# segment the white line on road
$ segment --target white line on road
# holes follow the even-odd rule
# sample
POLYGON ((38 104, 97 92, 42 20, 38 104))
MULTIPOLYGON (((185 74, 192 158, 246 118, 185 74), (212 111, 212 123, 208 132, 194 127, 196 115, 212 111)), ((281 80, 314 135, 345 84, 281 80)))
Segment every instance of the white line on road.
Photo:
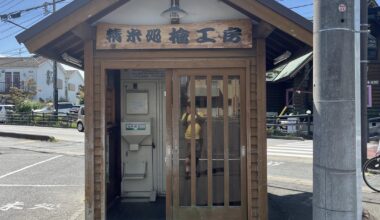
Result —
POLYGON ((302 151, 287 149, 269 149, 268 152, 281 152, 288 153, 303 154, 311 154, 314 152, 310 151, 302 151))
POLYGON ((0 184, 0 187, 82 187, 85 185, 40 185, 36 184, 38 185, 18 184, 0 184))
POLYGON ((278 153, 274 153, 268 152, 267 155, 270 156, 279 156, 294 157, 298 157, 309 158, 313 158, 313 156, 311 155, 304 155, 296 154, 298 155, 294 154, 278 153))
POLYGON ((13 171, 4 175, 0 176, 0 180, 1 179, 3 178, 19 172, 35 166, 49 161, 56 159, 63 156, 64 155, 59 155, 54 157, 53 157, 46 160, 42 161, 36 163, 25 167, 15 171, 13 171))

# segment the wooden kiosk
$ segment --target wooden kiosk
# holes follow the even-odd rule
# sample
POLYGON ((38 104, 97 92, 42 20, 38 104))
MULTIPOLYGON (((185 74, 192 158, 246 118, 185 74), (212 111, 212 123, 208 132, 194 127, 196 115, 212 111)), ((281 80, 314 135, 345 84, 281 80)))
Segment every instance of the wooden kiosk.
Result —
MULTIPOLYGON (((76 0, 65 7, 17 36, 18 41, 25 44, 29 51, 85 70, 85 201, 86 219, 107 219, 109 206, 118 198, 126 196, 127 202, 139 201, 132 198, 146 195, 140 192, 149 189, 151 202, 156 200, 155 196, 164 198, 166 208, 163 212, 166 219, 267 219, 266 126, 266 95, 265 73, 273 64, 273 59, 288 50, 294 54, 312 46, 312 23, 272 0, 181 0, 179 5, 188 15, 180 19, 163 17, 161 13, 171 5, 168 0, 76 0), (152 144, 132 144, 121 137, 148 129, 152 144), (137 154, 142 147, 147 147, 151 159, 125 159, 137 154), (143 190, 136 189, 144 184, 148 187, 143 190), (135 188, 128 187, 140 179, 135 188), (149 126, 143 125, 141 121, 147 122, 149 126)), ((172 0, 171 4, 178 7, 178 0, 172 0)))

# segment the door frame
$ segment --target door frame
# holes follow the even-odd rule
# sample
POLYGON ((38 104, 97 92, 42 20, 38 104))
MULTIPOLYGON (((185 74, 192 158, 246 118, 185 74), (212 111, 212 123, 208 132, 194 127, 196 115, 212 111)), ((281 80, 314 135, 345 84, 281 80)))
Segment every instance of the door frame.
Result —
MULTIPOLYGON (((213 68, 243 68, 245 71, 245 81, 241 85, 246 87, 246 118, 250 118, 250 110, 251 106, 250 101, 250 77, 251 73, 256 71, 256 57, 255 50, 246 51, 242 50, 242 52, 232 53, 232 58, 222 57, 224 53, 227 55, 230 52, 217 53, 201 52, 193 54, 189 51, 188 54, 197 55, 197 58, 186 56, 187 53, 180 53, 186 57, 177 56, 166 58, 147 58, 149 59, 123 58, 115 59, 115 57, 109 56, 105 56, 97 50, 93 62, 101 65, 94 66, 93 73, 95 75, 99 74, 100 78, 100 121, 102 126, 100 128, 101 136, 99 143, 105 146, 106 142, 106 121, 105 117, 106 113, 106 94, 107 70, 114 69, 166 69, 167 73, 165 79, 166 83, 166 88, 167 100, 172 100, 172 97, 168 97, 172 90, 171 83, 174 69, 190 69, 213 68)), ((247 214, 248 216, 251 204, 252 193, 249 189, 251 180, 250 175, 250 161, 251 143, 250 139, 251 131, 251 123, 248 119, 246 122, 247 134, 247 144, 245 152, 247 156, 246 168, 247 178, 246 182, 247 188, 247 214)), ((166 171, 166 183, 167 189, 171 189, 172 184, 168 170, 172 169, 170 154, 172 154, 173 141, 172 143, 172 129, 168 128, 172 126, 166 126, 167 128, 165 165, 166 171)), ((105 168, 103 167, 101 187, 100 188, 100 196, 102 215, 105 218, 107 210, 106 192, 106 181, 105 168)), ((167 190, 166 195, 166 219, 173 220, 172 203, 172 196, 171 192, 167 190)), ((171 116, 173 103, 166 101, 166 111, 167 115, 171 116)), ((102 159, 102 163, 105 164, 105 153, 103 147, 102 159)), ((167 125, 172 123, 171 117, 166 117, 167 125)))
MULTIPOLYGON (((166 190, 173 193, 171 205, 174 219, 195 219, 201 216, 209 218, 215 217, 219 219, 247 219, 247 157, 246 151, 247 147, 246 112, 246 85, 244 84, 246 76, 246 72, 244 68, 202 68, 200 69, 174 69, 171 76, 172 77, 171 84, 172 85, 170 97, 172 101, 172 111, 170 116, 172 119, 172 127, 166 129, 171 129, 172 133, 171 137, 173 146, 171 150, 172 155, 168 155, 173 162, 172 169, 166 170, 170 174, 169 178, 172 178, 171 187, 166 190), (212 184, 213 179, 211 170, 212 170, 212 147, 212 139, 210 135, 205 142, 207 146, 207 183, 207 207, 200 207, 196 208, 196 185, 195 162, 195 156, 191 160, 191 206, 183 207, 179 206, 180 195, 179 186, 179 127, 178 120, 181 116, 179 110, 180 106, 179 99, 180 98, 179 79, 182 75, 190 77, 190 98, 192 103, 195 103, 195 76, 200 76, 205 77, 207 85, 207 103, 211 103, 211 93, 212 76, 223 76, 223 94, 227 94, 223 96, 223 112, 228 112, 228 77, 231 76, 239 76, 240 84, 240 125, 240 178, 241 182, 240 187, 241 201, 241 205, 237 207, 230 207, 229 202, 230 189, 229 184, 229 149, 228 145, 229 139, 229 135, 224 135, 224 207, 218 206, 214 207, 212 203, 213 199, 212 184)), ((223 113, 224 129, 224 133, 228 133, 228 114, 223 113)), ((207 134, 213 134, 212 133, 211 117, 207 116, 207 134)), ((195 155, 195 139, 191 142, 192 150, 191 154, 195 155)), ((211 115, 211 105, 207 104, 207 115, 211 115)), ((195 114, 195 106, 191 106, 191 115, 195 114)), ((191 122, 193 128, 195 121, 191 122)))

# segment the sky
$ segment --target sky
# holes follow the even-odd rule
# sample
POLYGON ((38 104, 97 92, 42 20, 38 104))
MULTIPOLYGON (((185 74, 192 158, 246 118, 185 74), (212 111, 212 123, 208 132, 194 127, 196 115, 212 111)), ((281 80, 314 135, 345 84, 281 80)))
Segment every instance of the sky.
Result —
MULTIPOLYGON (((30 56, 27 50, 24 46, 19 44, 15 38, 15 36, 23 31, 23 29, 7 22, 0 21, 0 56, 9 56, 13 57, 26 56, 30 56)), ((43 5, 46 2, 52 2, 52 0, 0 0, 0 15, 2 15, 20 11, 21 10, 43 5)), ((48 6, 46 11, 42 8, 21 13, 21 16, 22 17, 10 20, 26 28, 30 27, 34 24, 46 17, 51 13, 53 9, 52 6, 48 6)), ((61 8, 73 0, 64 0, 64 1, 56 5, 57 10, 61 8)))
MULTIPOLYGON (((23 31, 23 29, 7 22, 0 21, 0 57, 8 56, 15 57, 26 56, 30 56, 30 55, 25 47, 21 45, 16 41, 15 36, 23 31)), ((34 7, 43 5, 46 2, 52 2, 52 0, 0 0, 0 15, 7 14, 34 7)), ((52 7, 48 5, 47 11, 43 8, 21 13, 21 18, 12 19, 12 21, 24 27, 28 28, 39 21, 48 16, 52 11, 52 7)), ((308 19, 312 21, 313 15, 313 0, 276 0, 282 4, 308 19)), ((63 2, 57 4, 57 10, 58 10, 67 4, 74 0, 63 0, 63 2)), ((380 0, 377 0, 378 4, 380 0)))

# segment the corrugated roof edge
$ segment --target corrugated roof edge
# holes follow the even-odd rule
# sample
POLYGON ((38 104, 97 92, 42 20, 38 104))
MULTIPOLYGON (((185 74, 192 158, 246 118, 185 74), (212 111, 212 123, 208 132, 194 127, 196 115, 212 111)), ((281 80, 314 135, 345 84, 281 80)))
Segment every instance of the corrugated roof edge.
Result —
POLYGON ((257 1, 266 6, 270 8, 276 12, 289 19, 293 21, 302 27, 306 29, 311 32, 313 32, 313 23, 297 13, 279 3, 273 0, 257 0, 257 1))
POLYGON ((16 36, 17 42, 21 43, 25 42, 32 38, 37 34, 41 32, 47 28, 53 25, 59 21, 63 18, 69 15, 73 12, 79 9, 88 3, 92 1, 90 0, 76 0, 68 4, 61 9, 56 12, 56 13, 52 14, 36 24, 21 33, 16 36))

